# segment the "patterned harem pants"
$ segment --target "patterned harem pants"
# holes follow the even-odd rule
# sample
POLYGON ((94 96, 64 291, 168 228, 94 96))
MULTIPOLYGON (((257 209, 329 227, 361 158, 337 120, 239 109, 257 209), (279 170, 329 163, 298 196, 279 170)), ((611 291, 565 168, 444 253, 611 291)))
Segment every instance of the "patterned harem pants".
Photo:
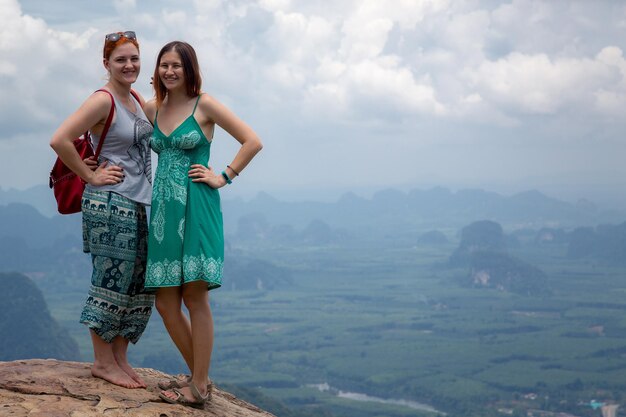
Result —
POLYGON ((154 297, 153 293, 146 292, 144 287, 147 250, 147 220, 144 206, 113 192, 85 190, 82 201, 83 229, 83 252, 91 253, 93 268, 90 290, 79 321, 86 325, 105 341, 110 343, 115 337, 120 336, 135 344, 145 329, 151 314, 154 297))

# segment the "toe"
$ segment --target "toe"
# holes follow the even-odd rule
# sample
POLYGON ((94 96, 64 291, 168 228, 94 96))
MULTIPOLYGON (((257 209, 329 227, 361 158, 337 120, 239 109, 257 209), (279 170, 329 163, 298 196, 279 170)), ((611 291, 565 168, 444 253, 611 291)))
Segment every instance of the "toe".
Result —
POLYGON ((161 394, 171 399, 175 399, 175 395, 172 391, 166 390, 168 391, 162 391, 161 394))

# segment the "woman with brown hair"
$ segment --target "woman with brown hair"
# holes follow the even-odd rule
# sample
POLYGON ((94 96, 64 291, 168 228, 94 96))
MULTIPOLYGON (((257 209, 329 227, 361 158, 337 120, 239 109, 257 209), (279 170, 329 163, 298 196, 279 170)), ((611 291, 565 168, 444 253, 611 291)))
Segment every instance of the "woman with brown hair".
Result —
POLYGON ((153 127, 142 110, 143 99, 131 90, 131 85, 136 81, 140 71, 139 45, 133 31, 109 33, 104 39, 103 64, 109 75, 108 83, 88 97, 81 107, 66 119, 53 135, 50 144, 61 160, 87 183, 82 199, 83 237, 83 251, 91 254, 93 269, 89 293, 79 321, 89 327, 94 351, 94 363, 91 370, 92 375, 126 388, 146 387, 145 383, 127 362, 128 342, 136 343, 144 331, 151 313, 154 296, 145 292, 144 285, 147 248, 147 223, 145 206, 151 202, 151 168, 149 142, 153 127), (82 160, 73 145, 73 140, 88 129, 91 133, 92 146, 96 149, 101 137, 113 103, 114 115, 97 160, 82 160))
POLYGON ((146 104, 146 114, 155 126, 150 146, 159 156, 153 191, 149 236, 146 287, 156 288, 156 307, 163 319, 166 329, 191 371, 190 377, 183 381, 175 380, 159 385, 164 391, 159 395, 164 401, 202 408, 210 398, 211 386, 208 375, 213 343, 213 321, 209 301, 208 291, 221 286, 224 251, 222 216, 218 189, 232 182, 262 148, 261 141, 253 130, 216 99, 201 91, 201 77, 195 50, 185 42, 175 41, 167 44, 159 52, 153 80, 156 98, 146 104), (231 163, 219 174, 208 166, 211 145, 216 124, 240 142, 241 146, 231 163), (182 310, 182 302, 188 308, 189 319, 182 310))

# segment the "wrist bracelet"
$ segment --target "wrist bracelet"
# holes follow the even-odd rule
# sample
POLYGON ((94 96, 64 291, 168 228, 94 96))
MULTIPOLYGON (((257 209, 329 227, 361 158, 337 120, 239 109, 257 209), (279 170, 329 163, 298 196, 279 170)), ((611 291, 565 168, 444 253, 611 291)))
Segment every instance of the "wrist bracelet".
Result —
POLYGON ((227 168, 229 168, 234 172, 236 176, 239 176, 239 173, 235 170, 229 165, 227 165, 227 168))
POLYGON ((222 177, 226 180, 227 184, 232 184, 232 180, 230 179, 225 171, 222 171, 221 173, 222 177))

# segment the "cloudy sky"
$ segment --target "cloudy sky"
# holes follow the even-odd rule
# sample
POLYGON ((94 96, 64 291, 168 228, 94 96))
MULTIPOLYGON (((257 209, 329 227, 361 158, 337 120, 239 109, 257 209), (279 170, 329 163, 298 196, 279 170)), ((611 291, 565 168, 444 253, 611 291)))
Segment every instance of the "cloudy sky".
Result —
MULTIPOLYGON (((159 47, 173 39, 187 40, 196 48, 201 62, 205 90, 229 106, 258 132, 265 144, 265 149, 229 190, 230 194, 246 196, 263 189, 280 198, 324 198, 349 189, 363 195, 388 187, 404 189, 444 186, 454 189, 472 187, 507 193, 536 189, 572 201, 585 197, 602 204, 626 207, 626 3, 618 1, 362 0, 212 0, 180 1, 114 0, 109 2, 28 0, 0 0, 0 187, 21 189, 45 183, 54 156, 47 143, 59 123, 105 82, 101 58, 103 35, 116 30, 136 30, 141 44, 142 73, 135 87, 145 96, 152 96, 149 82, 159 47)), ((216 134, 212 164, 219 168, 231 161, 237 143, 221 131, 216 134)))

